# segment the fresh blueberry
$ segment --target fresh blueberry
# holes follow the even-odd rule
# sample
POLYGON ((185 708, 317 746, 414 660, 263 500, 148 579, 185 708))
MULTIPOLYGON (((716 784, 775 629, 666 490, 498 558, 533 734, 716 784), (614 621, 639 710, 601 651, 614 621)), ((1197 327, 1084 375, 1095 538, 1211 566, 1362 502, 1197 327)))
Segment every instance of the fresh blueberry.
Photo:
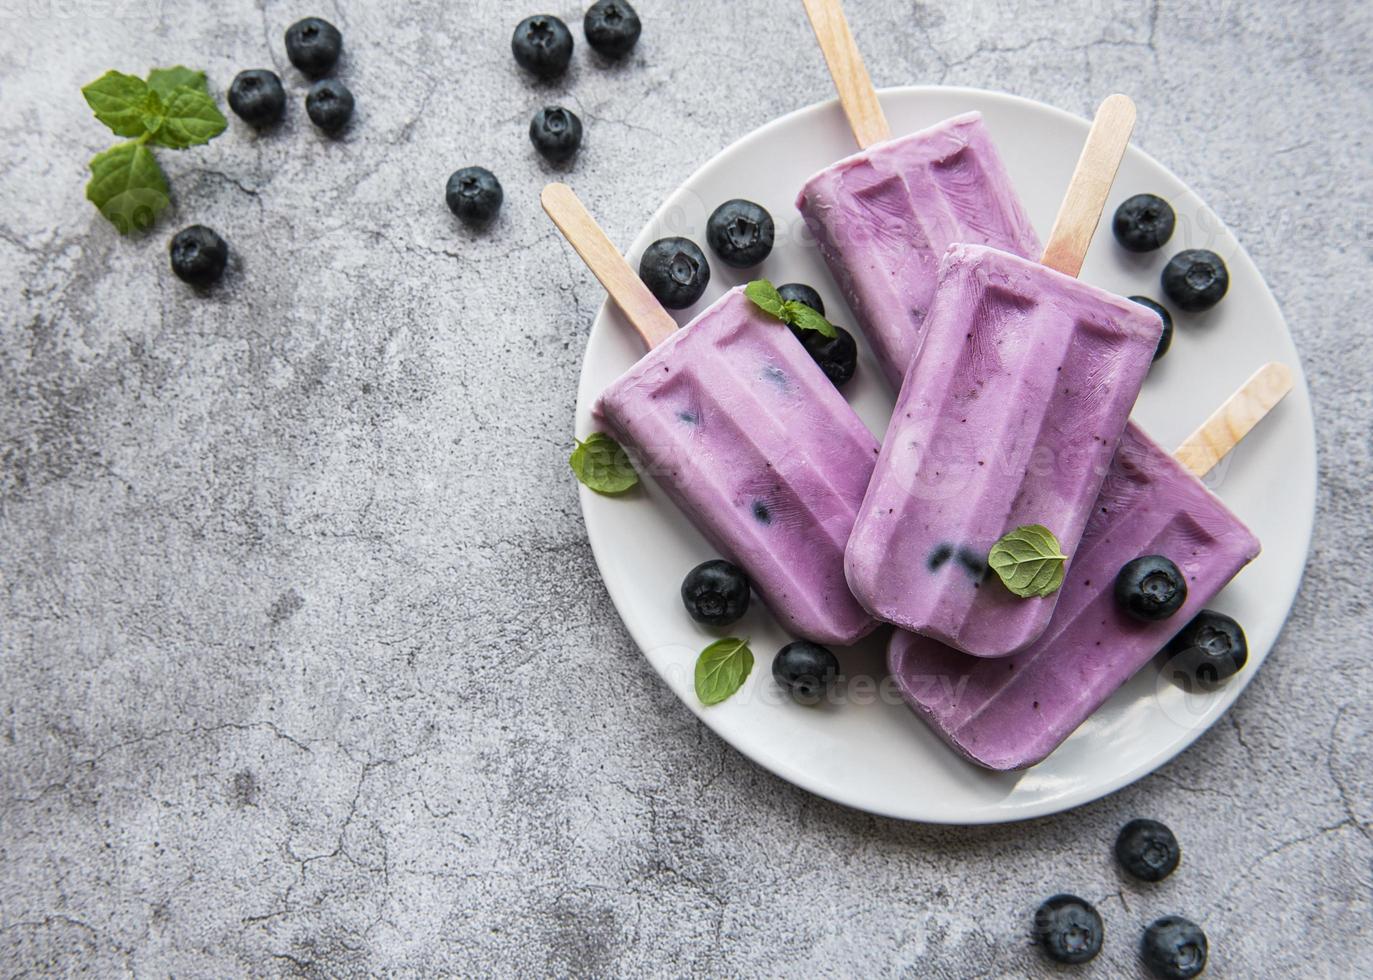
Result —
POLYGON ((716 559, 702 563, 691 570, 684 579, 681 588, 681 596, 689 615, 696 621, 707 625, 723 627, 734 623, 746 613, 750 603, 750 583, 744 572, 737 565, 722 559, 716 559))
POLYGON ((652 293, 666 308, 682 309, 690 306, 699 300, 710 280, 710 268, 704 254, 694 242, 680 237, 670 237, 653 242, 644 252, 640 262, 639 275, 652 293))
POLYGON ((1204 932, 1198 925, 1181 916, 1169 915, 1154 921, 1144 932, 1141 944, 1141 957, 1152 974, 1162 980, 1188 980, 1201 974, 1206 966, 1208 955, 1208 943, 1204 932))
POLYGON ((1210 250, 1189 248, 1175 255, 1164 268, 1161 279, 1164 292, 1177 307, 1189 312, 1202 312, 1215 306, 1227 293, 1229 282, 1228 269, 1220 256, 1210 250))
POLYGON ((1131 616, 1142 621, 1160 621, 1172 615, 1185 603, 1187 595, 1186 579, 1176 565, 1165 556, 1149 555, 1130 560, 1119 572, 1115 581, 1115 598, 1118 605, 1131 616))
POLYGON ((775 231, 772 216, 758 204, 743 199, 733 199, 721 204, 710 216, 707 226, 707 240, 711 247, 727 265, 737 268, 745 268, 757 265, 767 258, 773 247, 775 231))
POLYGON ((1157 249, 1167 242, 1173 233, 1175 222, 1175 213, 1170 204, 1158 196, 1146 193, 1133 196, 1122 203, 1115 212, 1113 223, 1113 231, 1118 242, 1129 251, 1142 253, 1157 249))
POLYGON ((1093 959, 1101 950, 1104 933, 1104 925, 1101 916, 1091 904, 1076 896, 1068 894, 1057 894, 1046 900, 1034 914, 1033 936, 1049 958, 1059 963, 1080 964, 1093 959))
POLYGON ((1201 689, 1210 690, 1221 681, 1232 676, 1246 665, 1248 654, 1247 640, 1241 627, 1233 618, 1212 610, 1203 610, 1170 641, 1166 649, 1170 668, 1181 673, 1183 678, 1201 689))
POLYGON ((342 47, 342 36, 337 28, 321 18, 309 17, 296 22, 286 30, 285 44, 288 57, 292 64, 306 75, 316 78, 329 72, 337 63, 342 47))
POLYGON ((317 127, 326 133, 331 134, 337 133, 346 126, 352 117, 354 109, 354 98, 350 90, 338 79, 324 79, 312 84, 306 98, 306 108, 308 116, 317 127))
POLYGON ((828 338, 814 330, 805 330, 792 326, 791 330, 836 388, 841 387, 853 377, 857 364, 857 345, 851 333, 841 327, 836 327, 837 334, 836 338, 828 338))
POLYGON ((571 111, 561 107, 546 107, 539 110, 532 118, 529 129, 529 136, 538 152, 550 162, 559 163, 566 161, 576 154, 581 144, 583 129, 580 119, 571 111))
POLYGON ((224 240, 212 230, 202 225, 192 225, 175 234, 170 244, 170 258, 172 270, 176 276, 185 282, 198 287, 209 286, 220 279, 227 263, 228 247, 224 240))
POLYGON ((1180 858, 1180 849, 1176 838, 1170 829, 1158 821, 1147 819, 1135 819, 1126 824, 1120 831, 1115 846, 1115 854, 1122 867, 1134 877, 1147 882, 1158 882, 1170 874, 1177 868, 1180 858))
POLYGON ((588 43, 600 54, 613 58, 622 57, 635 47, 642 30, 640 18, 634 8, 624 0, 598 0, 585 14, 583 26, 588 43))
POLYGON ((1165 307, 1148 297, 1136 295, 1128 297, 1130 300, 1155 312, 1163 322, 1163 330, 1152 360, 1156 361, 1164 355, 1170 347, 1173 334, 1173 322, 1171 316, 1165 307))
POLYGON ((778 287, 778 292, 783 300, 799 302, 809 307, 823 316, 825 312, 824 303, 819 293, 813 288, 808 285, 800 283, 789 283, 778 287))
POLYGON ((480 166, 469 166, 454 172, 448 179, 445 192, 446 203, 453 214, 468 223, 478 224, 490 221, 499 210, 503 201, 503 191, 501 185, 492 172, 480 166))
POLYGON ((229 90, 228 101, 231 108, 241 119, 253 126, 260 127, 275 123, 283 116, 287 97, 279 78, 273 71, 262 69, 242 71, 236 76, 229 90))
POLYGON ((511 42, 513 55, 519 65, 542 79, 551 79, 562 75, 569 65, 573 50, 573 38, 565 23, 554 15, 534 15, 520 22, 515 29, 511 42))
POLYGON ((829 649, 808 641, 800 640, 786 645, 775 656, 772 666, 772 673, 777 683, 792 694, 795 699, 804 703, 815 703, 838 676, 839 666, 837 658, 829 649))

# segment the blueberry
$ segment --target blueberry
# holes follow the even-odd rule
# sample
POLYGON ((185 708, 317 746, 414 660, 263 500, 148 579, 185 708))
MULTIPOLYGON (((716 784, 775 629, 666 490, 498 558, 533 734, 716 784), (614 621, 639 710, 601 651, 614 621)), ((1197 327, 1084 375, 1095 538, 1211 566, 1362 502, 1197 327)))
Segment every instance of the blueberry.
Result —
POLYGON ((224 240, 212 230, 202 225, 192 225, 175 234, 170 244, 170 258, 172 270, 178 278, 192 285, 202 287, 210 285, 220 279, 227 263, 228 247, 224 240))
POLYGON ((783 300, 799 302, 811 308, 823 316, 825 312, 824 304, 820 295, 813 287, 800 283, 789 283, 778 287, 778 292, 783 300))
POLYGON ((1091 904, 1076 896, 1068 894, 1057 894, 1046 900, 1035 913, 1033 928, 1034 937, 1049 958, 1059 963, 1080 964, 1093 959, 1101 950, 1104 933, 1104 925, 1101 916, 1091 904))
POLYGON ((1118 574, 1115 583, 1115 598, 1118 605, 1131 616, 1142 621, 1160 621, 1172 615, 1186 602, 1187 586, 1184 576, 1175 564, 1164 556, 1150 555, 1137 558, 1127 563, 1118 574))
POLYGON ((1163 322, 1163 330, 1153 358, 1155 362, 1164 355, 1170 347, 1173 334, 1173 322, 1170 314, 1162 305, 1151 299, 1143 296, 1135 295, 1128 297, 1130 300, 1155 312, 1163 322))
POLYGON ((722 559, 716 559, 702 563, 691 570, 684 579, 681 588, 681 596, 687 611, 693 620, 711 626, 727 626, 737 621, 747 612, 750 600, 750 583, 744 572, 737 565, 722 559))
POLYGON ((624 0, 598 0, 585 14, 583 25, 586 38, 591 47, 602 55, 613 58, 622 57, 635 47, 642 30, 640 18, 634 8, 624 0))
POLYGON ((296 22, 287 29, 285 36, 286 51, 289 59, 294 66, 308 76, 317 78, 327 73, 335 66, 341 53, 342 43, 341 33, 331 23, 316 17, 309 17, 296 22))
POLYGON ((696 244, 688 239, 671 236, 654 242, 644 251, 639 268, 639 275, 659 302, 671 309, 683 309, 697 302, 706 289, 710 279, 710 269, 704 254, 696 244))
POLYGON ((792 326, 791 330, 836 388, 841 387, 853 377, 857 364, 857 345, 851 333, 841 327, 836 327, 837 334, 836 338, 828 338, 814 330, 805 330, 792 326))
POLYGON ((1175 255, 1164 268, 1161 279, 1164 292, 1177 307, 1189 312, 1202 312, 1215 306, 1227 293, 1229 282, 1228 269, 1220 256, 1210 250, 1189 248, 1175 255))
POLYGON ((1158 882, 1170 874, 1177 868, 1180 858, 1180 849, 1176 838, 1170 829, 1158 821, 1147 819, 1135 819, 1126 824, 1120 831, 1115 846, 1115 854, 1122 867, 1134 877, 1147 882, 1158 882))
POLYGON ((711 247, 727 265, 737 268, 745 268, 757 265, 767 258, 773 247, 775 230, 772 216, 758 204, 740 199, 732 199, 719 206, 710 216, 707 226, 707 240, 711 247))
POLYGON ((1218 682, 1234 675, 1246 664, 1248 655, 1247 640, 1241 627, 1232 617, 1210 610, 1203 610, 1170 641, 1166 649, 1170 668, 1181 673, 1184 679, 1195 683, 1196 687, 1205 690, 1213 689, 1218 682))
POLYGON ((480 166, 469 166, 454 172, 448 179, 445 191, 446 202, 453 214, 468 223, 480 224, 490 221, 500 209, 503 201, 503 191, 501 185, 492 172, 480 166))
POLYGON ((306 98, 306 107, 308 116, 317 127, 326 133, 331 134, 337 133, 347 125, 352 117, 354 109, 354 98, 350 90, 338 79, 325 79, 312 84, 306 98))
POLYGON ((1173 233, 1175 222, 1175 213, 1170 204, 1158 196, 1146 193, 1133 196, 1122 203, 1115 212, 1113 223, 1113 231, 1118 242, 1129 251, 1142 253, 1157 249, 1167 242, 1173 233))
POLYGON ((1141 957, 1152 974, 1162 980, 1188 980, 1201 974, 1205 968, 1208 956, 1208 941, 1201 927, 1181 916, 1171 915, 1160 918, 1145 929, 1141 944, 1141 957))
POLYGON ((515 29, 511 44, 514 57, 519 65, 542 79, 551 79, 562 75, 569 65, 573 50, 573 38, 565 23, 554 15, 534 15, 520 22, 515 29))
POLYGON ((559 107, 546 107, 539 110, 532 118, 529 129, 529 136, 538 152, 550 162, 559 163, 564 162, 576 154, 581 144, 583 129, 580 119, 569 110, 559 107))
POLYGON ((231 108, 241 119, 253 126, 260 127, 274 123, 282 117, 285 108, 286 98, 280 79, 273 71, 262 69, 242 71, 236 76, 229 90, 228 101, 231 108))
POLYGON ((802 640, 793 642, 783 647, 775 656, 772 666, 773 677, 780 686, 791 693, 794 698, 805 703, 815 703, 838 676, 839 666, 837 658, 829 649, 814 643, 802 640))

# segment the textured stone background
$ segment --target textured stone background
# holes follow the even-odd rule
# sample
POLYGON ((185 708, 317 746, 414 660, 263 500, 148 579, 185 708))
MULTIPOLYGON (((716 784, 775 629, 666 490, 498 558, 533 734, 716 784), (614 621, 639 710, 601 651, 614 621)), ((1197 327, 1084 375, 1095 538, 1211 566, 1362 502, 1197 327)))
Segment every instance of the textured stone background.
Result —
MULTIPOLYGON (((631 63, 608 68, 581 43, 569 78, 541 89, 520 76, 507 53, 510 29, 528 9, 507 3, 180 3, 163 0, 3 0, 0 4, 0 461, 0 961, 4 972, 347 975, 386 970, 482 973, 1051 975, 1025 940, 1030 908, 1062 887, 1096 900, 1108 920, 1107 951, 1083 976, 1137 976, 1133 948, 1142 922, 1178 910, 1205 923, 1217 976, 1352 976, 1373 971, 1373 668, 1370 664, 1370 371, 1373 5, 1349 0, 850 1, 850 13, 877 83, 944 82, 1009 90, 1086 115, 1107 90, 1134 92, 1142 107, 1137 142, 1180 173, 1238 231, 1288 314, 1316 397, 1322 474, 1313 563, 1280 647, 1226 721, 1154 777, 1078 812, 1017 826, 959 831, 882 821, 812 798, 742 760, 671 699, 633 648, 600 586, 564 461, 585 334, 602 292, 551 231, 534 198, 548 176, 524 135, 531 109, 555 98, 576 108, 589 126, 574 180, 616 240, 625 243, 669 190, 731 139, 832 91, 797 2, 642 2, 648 30, 631 63), (122 241, 82 198, 86 159, 109 142, 77 91, 110 66, 131 71, 181 61, 206 68, 220 89, 242 68, 275 64, 294 97, 285 128, 257 138, 238 123, 207 149, 165 155, 176 207, 148 237, 122 241), (281 32, 296 17, 319 12, 343 28, 359 115, 345 140, 323 141, 303 119, 301 78, 285 64, 281 32), (1116 827, 1143 812, 1170 822, 1187 847, 1185 873, 1149 890, 1121 880, 1108 855, 1116 827), (224 288, 198 297, 168 274, 166 239, 192 220, 220 229, 236 259, 224 288), (441 203, 446 174, 469 161, 490 165, 504 180, 508 204, 489 233, 464 232, 441 203)), ((551 4, 574 24, 581 7, 551 4)))

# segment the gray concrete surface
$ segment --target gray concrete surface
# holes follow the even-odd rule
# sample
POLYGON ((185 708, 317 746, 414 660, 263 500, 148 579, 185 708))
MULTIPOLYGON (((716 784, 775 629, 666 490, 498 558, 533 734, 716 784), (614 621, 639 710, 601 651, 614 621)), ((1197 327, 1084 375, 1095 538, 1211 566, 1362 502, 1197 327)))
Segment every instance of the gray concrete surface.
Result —
POLYGON ((1080 976, 1138 976, 1133 947, 1143 921, 1176 910, 1206 924, 1216 977, 1373 974, 1373 668, 1370 664, 1370 373, 1373 6, 1353 1, 1103 0, 940 2, 850 0, 850 13, 878 84, 941 82, 1005 89, 1087 115, 1103 91, 1130 90, 1143 106, 1137 141, 1181 174, 1238 231, 1286 310, 1315 393, 1322 471, 1314 559, 1280 648, 1225 722, 1158 774, 1093 806, 1026 825, 964 831, 895 824, 822 802, 753 767, 705 730, 661 686, 632 646, 599 583, 565 463, 577 371, 599 288, 550 231, 534 197, 551 172, 532 155, 524 131, 536 104, 565 99, 589 126, 576 183, 618 241, 627 241, 660 199, 729 140, 831 91, 797 2, 643 1, 646 36, 628 65, 599 65, 581 42, 568 80, 540 88, 519 75, 507 52, 513 22, 542 3, 172 3, 167 0, 6 0, 0 3, 0 576, 0 973, 121 975, 608 974, 1052 975, 1025 939, 1031 906, 1061 887, 1096 900, 1109 922, 1106 953, 1080 976), (82 198, 86 159, 108 142, 77 90, 109 67, 133 71, 181 61, 206 68, 220 88, 241 68, 276 65, 294 98, 284 130, 256 138, 239 123, 207 149, 164 155, 177 202, 153 235, 122 241, 82 198), (298 16, 319 12, 343 28, 359 116, 345 140, 322 141, 303 119, 301 78, 285 65, 281 31, 298 16), (1108 847, 1123 820, 1147 812, 1172 824, 1187 846, 1186 873, 1152 889, 1121 881, 1108 847), (167 238, 194 220, 220 229, 237 256, 225 288, 200 298, 169 276, 167 238), (487 234, 462 231, 441 204, 446 174, 469 161, 489 164, 506 183, 505 213, 487 234))

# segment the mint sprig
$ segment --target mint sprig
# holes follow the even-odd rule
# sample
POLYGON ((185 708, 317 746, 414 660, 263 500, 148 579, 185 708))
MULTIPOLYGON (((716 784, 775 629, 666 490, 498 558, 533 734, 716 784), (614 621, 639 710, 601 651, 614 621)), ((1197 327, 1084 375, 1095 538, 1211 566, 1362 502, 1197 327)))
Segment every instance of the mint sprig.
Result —
POLYGON ((745 638, 728 637, 710 644, 699 655, 695 666, 694 679, 696 693, 700 701, 707 706, 719 703, 729 698, 741 687, 753 669, 754 657, 745 638))
POLYGON ((747 284, 744 291, 747 298, 767 314, 790 326, 805 330, 813 330, 830 339, 837 338, 837 330, 826 318, 809 306, 794 300, 784 300, 774 285, 769 280, 754 280, 747 284))
POLYGON ((1032 524, 1019 527, 1006 534, 993 545, 988 556, 988 564, 995 572, 1009 591, 1021 598, 1044 597, 1056 592, 1063 583, 1068 557, 1064 554, 1055 535, 1043 525, 1032 524))
POLYGON ((569 459, 569 465, 581 483, 596 492, 606 495, 617 495, 625 492, 639 483, 639 477, 623 448, 611 437, 599 432, 591 433, 585 440, 576 439, 576 446, 569 459))

